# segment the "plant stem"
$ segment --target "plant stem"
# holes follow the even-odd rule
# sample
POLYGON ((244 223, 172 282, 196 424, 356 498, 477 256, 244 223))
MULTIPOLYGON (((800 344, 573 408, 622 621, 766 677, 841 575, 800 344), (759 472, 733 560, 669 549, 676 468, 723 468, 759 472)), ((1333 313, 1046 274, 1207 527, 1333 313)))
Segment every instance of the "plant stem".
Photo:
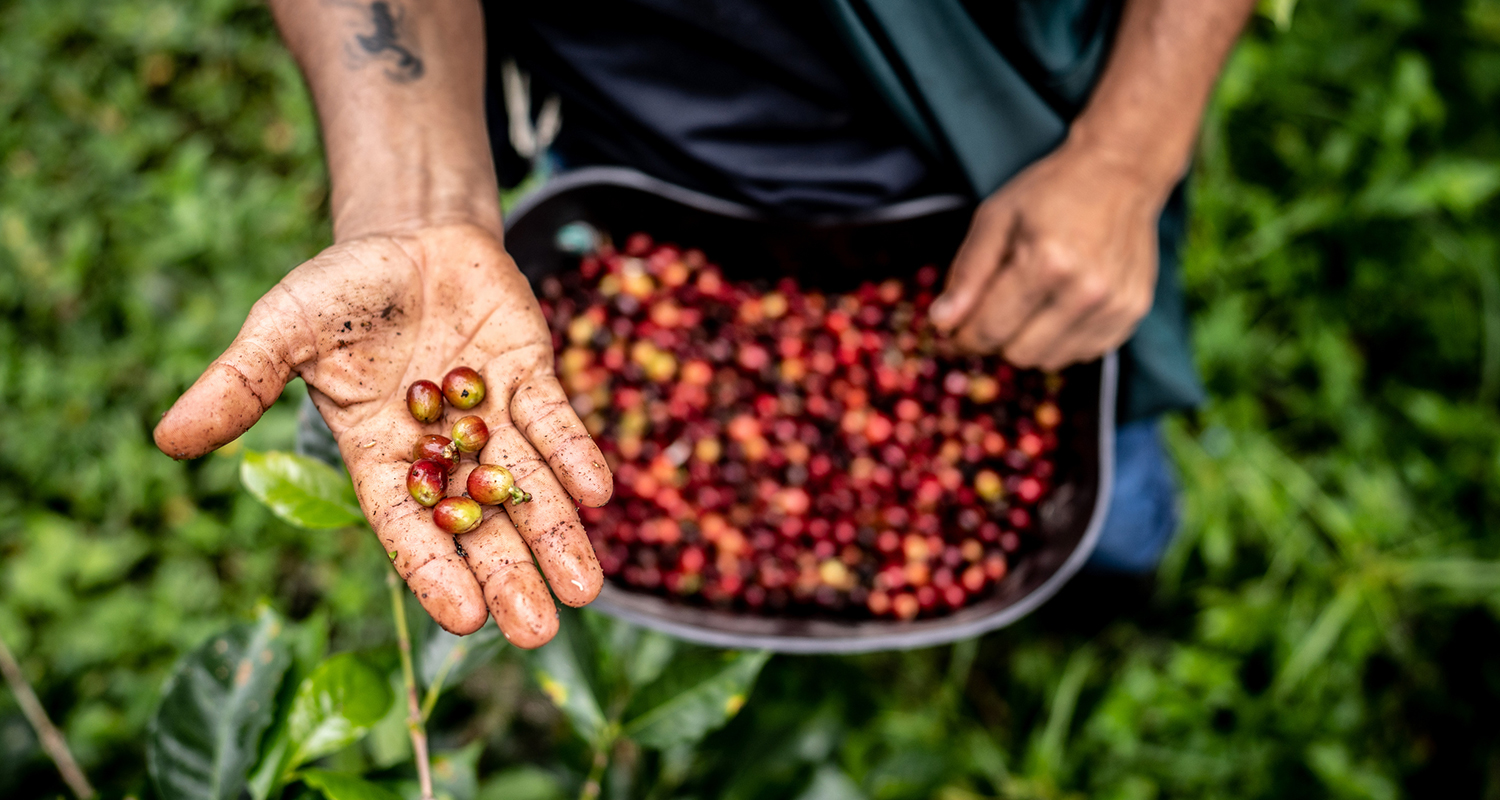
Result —
POLYGON ((447 677, 453 666, 465 656, 467 648, 463 643, 459 643, 449 651, 432 683, 428 686, 421 705, 421 717, 424 723, 429 719, 447 677))
POLYGON ((430 800, 434 798, 426 736, 411 657, 411 643, 400 584, 394 572, 387 572, 387 581, 390 591, 397 632, 400 657, 408 707, 408 727, 412 743, 422 800, 430 800))
POLYGON ((0 671, 9 685, 24 715, 34 730, 42 746, 54 763, 66 784, 80 800, 90 800, 96 796, 96 792, 73 757, 64 737, 52 723, 36 695, 4 641, 0 638, 0 671))
POLYGON ((608 752, 610 747, 610 743, 603 743, 595 748, 590 771, 579 795, 579 800, 597 800, 600 794, 603 775, 608 763, 608 752))

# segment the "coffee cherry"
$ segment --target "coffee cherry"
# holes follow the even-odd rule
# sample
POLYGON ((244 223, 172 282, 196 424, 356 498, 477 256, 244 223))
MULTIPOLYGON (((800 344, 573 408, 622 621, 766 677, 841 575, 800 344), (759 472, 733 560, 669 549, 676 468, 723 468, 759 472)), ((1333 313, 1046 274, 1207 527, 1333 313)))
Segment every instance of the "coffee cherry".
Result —
POLYGON ((476 453, 483 449, 489 440, 490 436, 488 428, 483 419, 475 415, 470 415, 459 419, 454 425, 452 432, 453 441, 459 452, 476 453))
POLYGON ((505 467, 497 465, 480 465, 471 472, 467 480, 467 490, 470 497, 481 504, 498 505, 509 499, 513 505, 528 501, 532 496, 515 486, 513 475, 505 467))
POLYGON ((419 380, 414 382, 409 386, 406 398, 409 410, 413 417, 423 423, 435 422, 442 415, 443 395, 437 384, 427 380, 419 380))
POLYGON ((469 367, 459 366, 447 373, 442 382, 442 392, 447 401, 457 409, 466 410, 473 408, 485 398, 486 386, 478 372, 469 367))
POLYGON ((446 471, 451 473, 456 466, 458 459, 458 449, 452 441, 446 437, 434 434, 426 434, 419 436, 412 449, 412 457, 413 461, 428 459, 438 462, 446 471))
POLYGON ((482 510, 479 504, 472 499, 465 497, 445 497, 433 509, 433 521, 439 528, 451 534, 460 534, 469 532, 480 524, 482 517, 482 510))
POLYGON ((412 497, 420 504, 427 507, 432 507, 442 499, 447 490, 448 472, 440 463, 432 459, 421 459, 411 465, 407 478, 407 488, 412 497))

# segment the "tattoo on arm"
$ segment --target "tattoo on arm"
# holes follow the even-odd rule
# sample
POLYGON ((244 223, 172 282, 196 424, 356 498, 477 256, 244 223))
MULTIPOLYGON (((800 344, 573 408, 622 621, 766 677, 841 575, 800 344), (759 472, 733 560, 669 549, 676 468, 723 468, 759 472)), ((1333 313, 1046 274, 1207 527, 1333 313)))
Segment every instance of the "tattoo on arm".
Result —
POLYGON ((356 68, 368 58, 386 62, 385 74, 391 80, 400 83, 416 81, 424 75, 424 63, 409 35, 404 35, 404 12, 398 4, 384 0, 367 3, 338 2, 340 6, 356 7, 361 11, 360 31, 354 35, 350 50, 356 68))

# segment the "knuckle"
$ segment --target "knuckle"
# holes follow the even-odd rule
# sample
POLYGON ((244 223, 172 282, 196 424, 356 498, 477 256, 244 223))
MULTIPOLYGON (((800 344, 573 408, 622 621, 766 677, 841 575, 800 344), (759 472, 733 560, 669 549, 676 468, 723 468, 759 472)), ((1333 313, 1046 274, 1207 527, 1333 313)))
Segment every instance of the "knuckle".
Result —
POLYGON ((1107 305, 1112 298, 1113 293, 1108 281, 1096 275, 1088 275, 1081 277, 1074 282, 1071 290, 1079 306, 1089 310, 1099 309, 1107 305))
POLYGON ((508 558, 502 558, 492 562, 477 576, 486 593, 490 594, 500 588, 517 581, 525 581, 537 574, 535 567, 529 559, 523 560, 508 558))
POLYGON ((512 464, 506 465, 508 470, 512 473, 514 479, 517 483, 534 476, 543 469, 547 468, 547 464, 538 457, 527 457, 518 460, 512 464))
POLYGON ((1056 283, 1071 283, 1077 277, 1079 260, 1071 248, 1056 242, 1044 242, 1037 249, 1037 263, 1043 277, 1056 283))

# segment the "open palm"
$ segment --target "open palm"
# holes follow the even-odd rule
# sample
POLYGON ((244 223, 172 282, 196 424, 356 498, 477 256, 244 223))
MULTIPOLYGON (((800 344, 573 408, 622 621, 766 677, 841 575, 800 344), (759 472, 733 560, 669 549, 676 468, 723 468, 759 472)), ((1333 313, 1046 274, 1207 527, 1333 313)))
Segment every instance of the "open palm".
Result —
MULTIPOLYGON (((607 501, 613 488, 609 469, 554 377, 551 338, 529 285, 493 235, 478 226, 454 225, 342 242, 295 269, 253 307, 239 336, 167 413, 154 433, 159 448, 175 458, 197 458, 234 439, 256 422, 295 374, 306 380, 317 407, 335 435, 361 505, 399 573, 439 625, 459 634, 474 632, 491 613, 512 643, 530 648, 547 642, 557 630, 557 616, 537 565, 560 600, 576 607, 595 598, 603 578, 572 501, 597 507, 607 501), (448 433, 454 420, 469 413, 483 416, 493 435, 478 461, 506 466, 534 501, 485 510, 484 522, 471 533, 453 536, 441 531, 404 488, 412 444, 421 433, 448 433), (415 379, 437 380, 460 364, 479 370, 488 387, 486 399, 469 412, 446 408, 444 418, 430 425, 417 422, 406 409, 405 390, 415 379)), ((474 462, 464 462, 452 477, 449 494, 460 494, 474 462)))

